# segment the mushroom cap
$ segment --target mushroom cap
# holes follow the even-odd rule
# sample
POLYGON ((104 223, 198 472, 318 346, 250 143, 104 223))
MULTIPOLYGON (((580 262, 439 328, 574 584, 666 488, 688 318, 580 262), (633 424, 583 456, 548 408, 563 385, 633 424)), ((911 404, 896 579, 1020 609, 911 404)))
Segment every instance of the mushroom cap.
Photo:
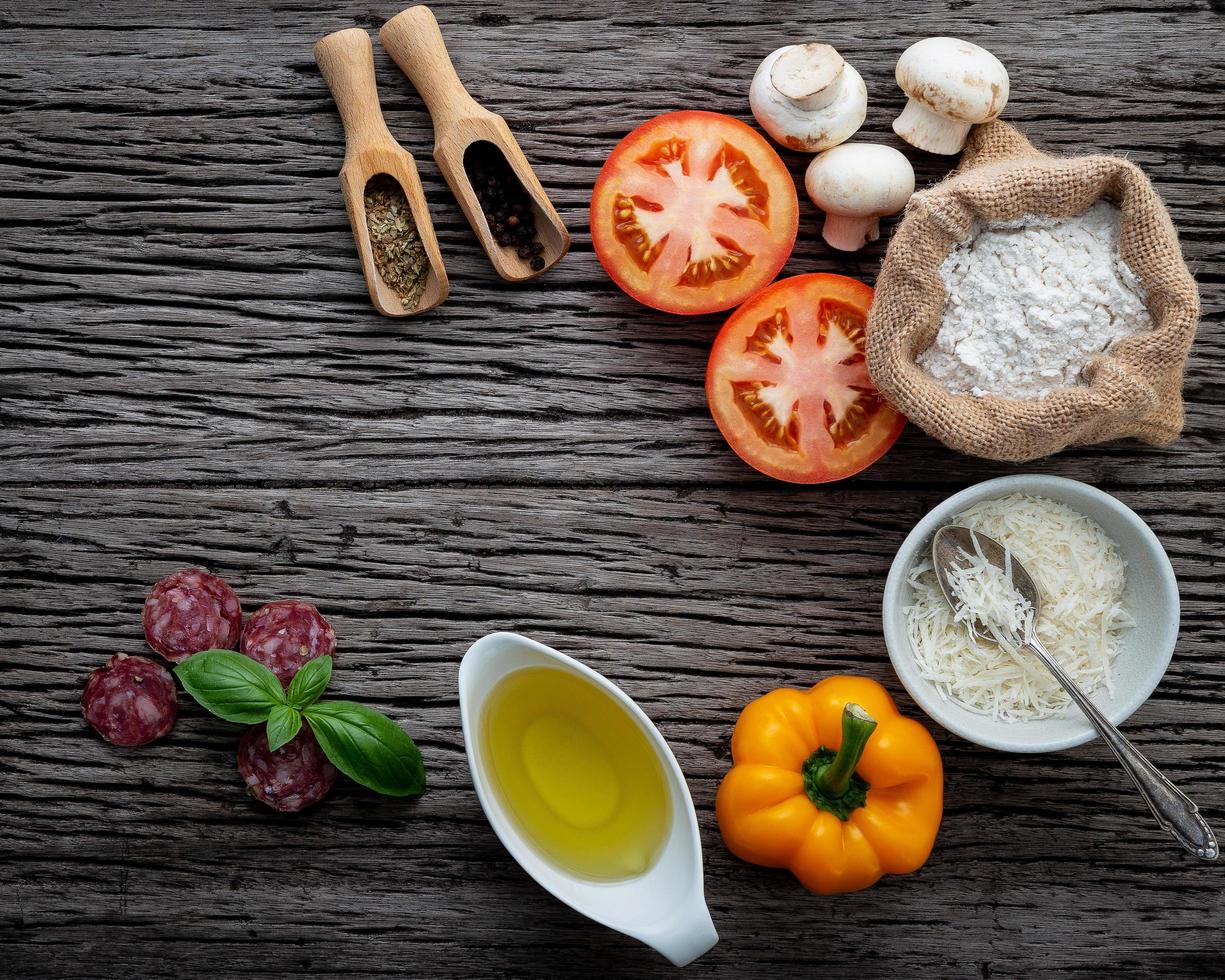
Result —
POLYGON ((813 202, 828 214, 866 218, 893 214, 901 210, 914 192, 915 180, 913 169, 908 159, 897 149, 881 144, 845 143, 824 152, 813 159, 805 175, 805 188, 813 202))
POLYGON ((996 118, 1003 110, 1009 98, 1009 76, 1003 64, 991 53, 978 45, 954 37, 928 37, 913 44, 899 57, 895 75, 897 82, 909 97, 939 115, 967 123, 980 123, 996 118))
POLYGON ((845 61, 832 45, 817 43, 806 43, 786 46, 778 50, 777 55, 770 70, 770 80, 775 89, 789 100, 800 100, 809 98, 824 91, 837 80, 844 70, 845 61))
POLYGON ((852 136, 862 124, 866 115, 867 91, 861 76, 833 47, 823 44, 810 43, 784 46, 772 52, 760 64, 750 85, 749 100, 753 114, 761 127, 779 144, 801 152, 815 153, 839 144, 852 136))

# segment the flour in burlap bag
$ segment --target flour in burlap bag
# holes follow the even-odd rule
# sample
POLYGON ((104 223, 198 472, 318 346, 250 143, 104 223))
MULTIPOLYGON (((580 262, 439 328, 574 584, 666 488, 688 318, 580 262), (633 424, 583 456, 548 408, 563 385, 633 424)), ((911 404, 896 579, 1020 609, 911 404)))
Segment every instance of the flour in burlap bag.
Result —
POLYGON ((877 283, 867 331, 867 364, 877 388, 912 421, 949 447, 974 456, 1007 461, 1027 461, 1073 447, 1133 436, 1155 445, 1167 445, 1181 433, 1184 413, 1181 392, 1185 364, 1199 317, 1199 297, 1166 209, 1143 173, 1128 161, 1113 156, 1052 157, 1039 152, 1013 126, 997 121, 974 128, 958 170, 940 184, 914 195, 891 240, 877 283), (946 299, 940 268, 952 249, 970 237, 976 227, 1038 214, 1062 219, 1080 215, 1101 198, 1112 201, 1120 210, 1119 251, 1145 290, 1155 329, 1123 338, 1089 362, 1083 374, 1086 384, 1058 389, 1040 399, 1020 400, 991 395, 951 394, 916 363, 916 357, 933 343, 942 322, 946 299))

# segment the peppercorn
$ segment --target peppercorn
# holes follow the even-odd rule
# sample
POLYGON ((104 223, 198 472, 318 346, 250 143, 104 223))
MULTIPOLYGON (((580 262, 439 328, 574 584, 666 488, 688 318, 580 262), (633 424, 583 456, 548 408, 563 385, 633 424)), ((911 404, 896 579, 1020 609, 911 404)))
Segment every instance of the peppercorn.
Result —
POLYGON ((535 272, 544 268, 543 254, 544 246, 537 239, 536 221, 529 196, 508 162, 491 144, 479 142, 469 147, 465 155, 465 167, 494 239, 499 246, 514 249, 517 256, 527 262, 535 272))

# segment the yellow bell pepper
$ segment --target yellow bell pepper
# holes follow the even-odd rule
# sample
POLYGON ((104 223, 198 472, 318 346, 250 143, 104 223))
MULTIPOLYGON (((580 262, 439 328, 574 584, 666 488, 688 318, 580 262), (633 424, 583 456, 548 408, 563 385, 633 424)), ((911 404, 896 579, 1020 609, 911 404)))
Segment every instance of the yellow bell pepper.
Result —
POLYGON ((888 692, 873 679, 851 676, 830 676, 807 691, 777 689, 750 703, 739 716, 731 741, 733 765, 718 790, 715 813, 727 847, 746 862, 789 869, 808 890, 823 894, 853 891, 872 886, 884 873, 901 874, 918 870, 930 854, 942 816, 943 776, 941 759, 935 741, 922 725, 900 715, 888 692))

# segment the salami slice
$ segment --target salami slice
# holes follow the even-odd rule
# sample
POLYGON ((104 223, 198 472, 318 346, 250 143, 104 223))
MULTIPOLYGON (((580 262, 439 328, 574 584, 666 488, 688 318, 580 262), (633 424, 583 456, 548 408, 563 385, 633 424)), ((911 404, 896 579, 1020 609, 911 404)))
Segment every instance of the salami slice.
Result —
POLYGON ((309 726, 305 722, 295 738, 274 752, 269 750, 265 727, 261 725, 250 728, 240 740, 237 758, 238 770, 246 783, 250 794, 275 810, 283 812, 296 812, 321 800, 331 789, 337 777, 337 770, 327 759, 309 726))
POLYGON ((242 631, 240 651, 247 656, 267 666, 286 686, 306 662, 319 656, 334 655, 336 646, 335 632, 314 605, 298 600, 279 600, 263 606, 250 617, 242 631))
POLYGON ((145 636, 150 647, 171 662, 177 663, 198 652, 209 649, 236 649, 240 637, 242 614, 238 597, 225 581, 200 569, 187 569, 167 576, 154 585, 144 604, 143 621, 145 636))
POLYGON ((165 736, 173 728, 177 715, 177 701, 175 684, 172 676, 164 666, 147 658, 118 653, 90 674, 81 697, 81 704, 85 720, 101 737, 115 745, 128 747, 145 745, 165 736))

